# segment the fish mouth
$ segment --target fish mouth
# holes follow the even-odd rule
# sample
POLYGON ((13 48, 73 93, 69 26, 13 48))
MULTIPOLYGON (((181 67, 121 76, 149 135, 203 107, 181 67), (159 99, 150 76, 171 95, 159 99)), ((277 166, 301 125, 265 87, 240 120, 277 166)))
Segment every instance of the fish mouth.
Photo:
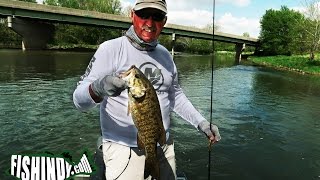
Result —
POLYGON ((123 80, 127 82, 128 87, 128 91, 131 96, 136 99, 138 99, 144 97, 146 93, 146 87, 142 86, 136 86, 134 82, 136 81, 133 79, 138 79, 138 82, 140 77, 140 76, 135 65, 132 65, 127 71, 120 74, 119 77, 123 79, 123 80))
POLYGON ((135 67, 137 66, 133 65, 125 72, 123 72, 119 74, 119 77, 123 79, 130 75, 130 74, 134 72, 133 69, 137 68, 135 67))

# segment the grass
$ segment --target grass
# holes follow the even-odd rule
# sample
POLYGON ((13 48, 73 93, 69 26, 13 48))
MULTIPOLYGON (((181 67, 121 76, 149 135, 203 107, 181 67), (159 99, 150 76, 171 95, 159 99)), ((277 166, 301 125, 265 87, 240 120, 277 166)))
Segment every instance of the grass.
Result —
MULTIPOLYGON (((290 56, 277 56, 257 57, 251 57, 251 61, 255 64, 271 67, 282 70, 287 70, 297 72, 304 74, 311 74, 320 75, 320 60, 315 60, 311 61, 308 59, 308 55, 294 55, 290 56)), ((320 54, 317 54, 316 57, 318 56, 318 58, 320 54)))

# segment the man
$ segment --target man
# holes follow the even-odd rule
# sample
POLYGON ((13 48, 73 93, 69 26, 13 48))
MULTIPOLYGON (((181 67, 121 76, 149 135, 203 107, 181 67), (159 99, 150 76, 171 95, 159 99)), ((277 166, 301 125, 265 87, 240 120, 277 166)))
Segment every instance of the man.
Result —
POLYGON ((144 179, 144 166, 145 156, 143 152, 137 149, 137 130, 133 122, 132 117, 127 115, 128 107, 128 99, 126 82, 118 77, 119 74, 127 70, 133 65, 139 68, 149 78, 157 92, 162 114, 163 123, 166 133, 167 143, 163 146, 158 148, 158 153, 160 164, 160 178, 167 180, 176 179, 176 170, 175 157, 172 140, 169 136, 170 120, 170 111, 174 111, 194 126, 206 134, 206 135, 212 143, 220 140, 220 136, 219 131, 216 125, 211 125, 193 106, 182 91, 178 83, 177 69, 168 50, 159 44, 157 40, 166 22, 167 6, 165 0, 138 0, 135 4, 131 13, 132 25, 124 36, 102 43, 97 50, 88 67, 85 74, 81 78, 73 95, 74 104, 79 109, 84 111, 93 107, 100 103, 100 119, 103 142, 103 156, 106 168, 106 179, 117 179, 125 180, 130 179, 139 180, 144 179))

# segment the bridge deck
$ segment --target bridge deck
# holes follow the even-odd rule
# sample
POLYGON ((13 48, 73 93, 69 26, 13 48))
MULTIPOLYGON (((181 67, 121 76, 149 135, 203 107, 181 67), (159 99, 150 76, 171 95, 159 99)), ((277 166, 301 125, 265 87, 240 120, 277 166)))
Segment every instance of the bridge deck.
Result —
MULTIPOLYGON (((19 1, 5 0, 0 0, 0 17, 13 16, 23 18, 28 18, 37 20, 81 25, 100 26, 112 28, 124 29, 128 29, 131 24, 130 18, 123 16, 111 14, 101 13, 93 11, 82 10, 62 7, 44 5, 40 4, 19 1)), ((203 29, 172 24, 167 24, 163 30, 163 34, 170 34, 174 33, 178 36, 190 37, 194 38, 205 39, 233 43, 246 43, 246 45, 250 45, 254 46, 258 43, 258 39, 240 36, 219 32, 215 32, 213 38, 213 32, 203 30, 203 29)))

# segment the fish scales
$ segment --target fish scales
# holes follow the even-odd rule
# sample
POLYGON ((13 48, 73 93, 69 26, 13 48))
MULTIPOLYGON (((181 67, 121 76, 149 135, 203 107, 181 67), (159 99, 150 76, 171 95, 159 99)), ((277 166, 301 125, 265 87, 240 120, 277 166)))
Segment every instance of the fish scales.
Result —
POLYGON ((138 131, 137 138, 138 149, 144 149, 146 158, 145 163, 145 177, 148 177, 150 175, 155 179, 160 179, 160 174, 159 161, 157 155, 157 142, 161 145, 165 145, 166 137, 164 127, 163 127, 161 111, 158 98, 156 92, 151 83, 143 73, 139 69, 134 66, 132 66, 129 70, 121 75, 122 78, 127 81, 128 85, 128 95, 129 97, 128 110, 131 115, 135 125, 138 131))

